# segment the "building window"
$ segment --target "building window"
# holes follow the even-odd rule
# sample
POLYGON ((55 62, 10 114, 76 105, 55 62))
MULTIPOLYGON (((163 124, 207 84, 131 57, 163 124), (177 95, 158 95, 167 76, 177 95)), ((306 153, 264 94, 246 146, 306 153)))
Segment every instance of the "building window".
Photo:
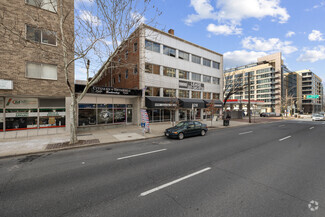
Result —
POLYGON ((213 99, 219 99, 220 98, 220 94, 216 93, 213 93, 212 96, 213 99))
POLYGON ((163 91, 163 97, 176 97, 176 89, 170 89, 164 88, 163 91))
POLYGON ((176 50, 174 48, 166 47, 168 46, 163 46, 163 53, 166 55, 174 57, 176 56, 176 50))
POLYGON ((134 74, 137 74, 138 70, 138 68, 137 64, 136 64, 133 71, 134 74))
POLYGON ((199 64, 201 64, 201 57, 194 55, 192 55, 192 62, 199 64))
POLYGON ((201 92, 197 91, 192 91, 192 98, 196 99, 200 99, 201 97, 201 92))
POLYGON ((179 59, 181 59, 189 61, 189 53, 183 52, 184 51, 179 51, 178 56, 179 59))
POLYGON ((189 72, 185 71, 181 71, 180 69, 179 74, 179 78, 184 79, 190 80, 189 79, 189 72))
POLYGON ((127 61, 128 57, 128 51, 126 51, 125 54, 125 58, 127 61))
POLYGON ((149 50, 160 53, 160 44, 146 40, 145 43, 145 47, 148 51, 149 50))
POLYGON ((218 69, 220 69, 220 63, 218 62, 213 61, 212 63, 212 67, 218 69))
POLYGON ((192 80, 199 81, 201 81, 201 75, 196 73, 192 73, 192 80))
POLYGON ((121 74, 119 74, 118 77, 118 81, 120 84, 121 80, 121 74))
POLYGON ((128 68, 125 72, 125 79, 129 78, 128 77, 128 68))
POLYGON ((209 76, 203 75, 203 82, 210 83, 211 83, 211 76, 209 76))
POLYGON ((211 99, 211 93, 207 92, 203 92, 203 99, 211 99))
POLYGON ((44 44, 57 45, 56 42, 56 32, 42 29, 38 29, 38 28, 27 25, 26 26, 26 39, 32 41, 44 44))
POLYGON ((211 67, 211 60, 210 60, 203 58, 203 65, 210 67, 211 67))
POLYGON ((115 83, 115 76, 113 79, 112 85, 116 84, 115 83))
POLYGON ((189 91, 187 90, 179 90, 179 98, 189 98, 189 91))
POLYGON ((172 68, 166 67, 165 68, 164 66, 163 71, 164 76, 175 77, 176 77, 176 70, 172 68))
POLYGON ((57 10, 57 0, 26 0, 26 4, 27 4, 43 9, 53 12, 56 12, 57 10))
POLYGON ((219 86, 220 82, 220 78, 213 77, 213 81, 212 79, 213 83, 214 84, 218 84, 219 86))
POLYGON ((133 50, 135 53, 138 49, 138 43, 134 43, 133 46, 133 50))
POLYGON ((57 80, 57 66, 55 65, 46 64, 38 63, 27 62, 26 73, 26 77, 31 78, 46 79, 53 80, 57 80))
POLYGON ((159 76, 160 72, 160 67, 161 66, 148 63, 145 63, 145 72, 147 73, 158 74, 159 76))
POLYGON ((160 88, 154 87, 146 87, 145 95, 148 96, 160 96, 160 88))

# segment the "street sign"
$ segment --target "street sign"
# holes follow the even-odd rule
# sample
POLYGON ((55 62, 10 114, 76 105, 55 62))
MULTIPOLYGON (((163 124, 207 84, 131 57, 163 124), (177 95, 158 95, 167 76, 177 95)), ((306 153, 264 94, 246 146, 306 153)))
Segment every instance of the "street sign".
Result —
POLYGON ((318 99, 319 97, 319 95, 307 95, 307 99, 318 99))

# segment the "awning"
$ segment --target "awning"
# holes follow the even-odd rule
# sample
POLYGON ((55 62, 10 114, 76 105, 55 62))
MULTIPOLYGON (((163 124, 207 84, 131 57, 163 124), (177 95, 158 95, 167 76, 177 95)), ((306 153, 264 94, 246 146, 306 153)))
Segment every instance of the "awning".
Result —
POLYGON ((201 99, 195 99, 181 98, 180 100, 179 98, 180 106, 183 108, 205 108, 205 102, 201 99))
POLYGON ((209 107, 209 104, 213 102, 214 103, 214 107, 217 108, 222 108, 223 106, 223 105, 222 101, 218 99, 212 100, 206 100, 205 98, 204 103, 205 101, 205 106, 208 107, 209 107))
POLYGON ((147 108, 175 108, 179 106, 179 103, 177 98, 161 97, 145 97, 145 104, 147 108))

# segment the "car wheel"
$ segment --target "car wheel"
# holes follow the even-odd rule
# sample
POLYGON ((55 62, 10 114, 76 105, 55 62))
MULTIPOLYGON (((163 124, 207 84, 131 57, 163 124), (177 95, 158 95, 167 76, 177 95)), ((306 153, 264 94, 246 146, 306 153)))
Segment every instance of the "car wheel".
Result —
POLYGON ((205 130, 201 130, 201 136, 203 136, 207 133, 206 132, 205 130))
POLYGON ((178 137, 180 141, 181 140, 184 139, 184 134, 183 133, 179 133, 178 137))

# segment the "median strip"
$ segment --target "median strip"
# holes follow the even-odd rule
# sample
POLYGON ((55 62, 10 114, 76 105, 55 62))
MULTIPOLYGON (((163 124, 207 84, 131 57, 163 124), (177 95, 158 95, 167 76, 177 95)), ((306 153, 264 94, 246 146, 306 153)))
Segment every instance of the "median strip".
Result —
POLYGON ((238 134, 240 135, 242 135, 254 132, 252 131, 247 131, 249 132, 244 132, 238 134))
POLYGON ((206 168, 196 172, 183 177, 175 180, 171 182, 167 183, 152 189, 144 192, 139 195, 140 196, 145 196, 154 192, 162 189, 172 185, 189 178, 191 177, 199 174, 209 170, 212 168, 210 167, 208 167, 206 168))
POLYGON ((281 141, 282 141, 291 137, 292 136, 289 136, 285 137, 281 139, 278 140, 281 141))
POLYGON ((123 157, 119 158, 116 159, 119 160, 135 157, 145 155, 159 152, 167 150, 168 149, 161 149, 159 150, 151 151, 149 152, 141 153, 133 155, 123 157))

